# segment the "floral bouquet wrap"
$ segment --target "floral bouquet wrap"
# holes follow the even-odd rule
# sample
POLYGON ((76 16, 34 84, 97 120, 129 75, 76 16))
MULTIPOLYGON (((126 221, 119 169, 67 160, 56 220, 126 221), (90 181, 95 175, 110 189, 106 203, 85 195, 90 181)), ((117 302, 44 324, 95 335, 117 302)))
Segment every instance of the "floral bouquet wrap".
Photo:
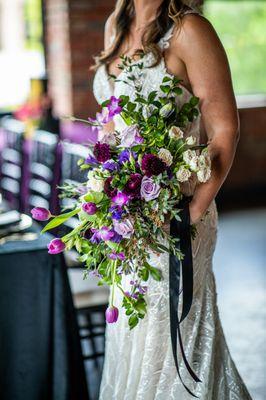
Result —
MULTIPOLYGON (((96 114, 96 118, 85 121, 99 129, 99 141, 92 147, 88 147, 88 158, 79 162, 80 168, 87 171, 87 180, 78 186, 67 186, 63 194, 75 200, 73 209, 64 211, 61 215, 53 216, 48 210, 37 208, 32 210, 33 217, 39 220, 50 220, 42 231, 53 229, 75 215, 79 218, 79 225, 63 237, 53 239, 49 245, 49 253, 54 254, 75 248, 79 254, 79 259, 84 265, 86 277, 90 273, 99 277, 99 285, 110 285, 112 292, 109 306, 106 312, 107 323, 117 322, 119 311, 115 305, 114 288, 119 288, 123 295, 122 305, 128 318, 130 329, 134 328, 147 312, 145 294, 149 289, 146 283, 150 276, 159 282, 162 272, 149 263, 149 255, 151 251, 158 253, 169 252, 181 260, 183 255, 176 245, 178 238, 171 235, 164 228, 164 223, 173 219, 180 220, 179 203, 183 196, 181 188, 183 183, 196 176, 199 182, 206 182, 210 177, 210 160, 206 146, 196 146, 196 139, 192 136, 184 138, 185 127, 198 116, 198 98, 194 96, 179 108, 176 103, 176 97, 182 94, 179 78, 165 76, 160 85, 160 90, 151 92, 146 96, 142 95, 132 63, 128 58, 124 56, 121 68, 127 68, 130 73, 126 84, 133 85, 136 95, 133 99, 122 95, 118 98, 112 97, 103 103, 101 112, 96 114), (125 126, 124 130, 105 133, 102 127, 114 118, 123 119, 125 126), (122 286, 122 275, 132 274, 136 279, 130 281, 131 289, 126 292, 122 286)), ((137 63, 137 73, 141 73, 142 65, 137 63)))

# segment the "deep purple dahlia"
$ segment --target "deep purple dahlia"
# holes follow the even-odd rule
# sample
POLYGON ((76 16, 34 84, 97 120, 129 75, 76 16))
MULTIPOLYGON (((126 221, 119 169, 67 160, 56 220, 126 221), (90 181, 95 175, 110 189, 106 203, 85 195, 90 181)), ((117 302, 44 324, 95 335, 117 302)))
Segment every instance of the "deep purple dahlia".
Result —
POLYGON ((142 160, 141 167, 146 176, 151 177, 152 175, 156 175, 156 176, 165 171, 167 167, 166 165, 160 158, 153 154, 147 154, 143 156, 142 160))
POLYGON ((104 186, 104 191, 107 195, 107 196, 111 198, 115 196, 117 193, 117 189, 113 187, 111 183, 112 181, 112 177, 108 177, 105 181, 104 186))
POLYGON ((108 144, 104 143, 97 142, 94 147, 94 155, 99 162, 103 163, 110 159, 110 147, 108 144))
POLYGON ((142 177, 140 174, 136 173, 132 174, 131 174, 124 188, 123 192, 132 198, 139 198, 140 196, 140 192, 142 177))

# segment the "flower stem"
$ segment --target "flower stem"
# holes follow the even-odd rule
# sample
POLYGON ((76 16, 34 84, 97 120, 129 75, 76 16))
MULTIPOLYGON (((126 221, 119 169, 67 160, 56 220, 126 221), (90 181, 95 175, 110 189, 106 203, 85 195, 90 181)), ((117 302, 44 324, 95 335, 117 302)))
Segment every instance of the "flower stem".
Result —
POLYGON ((112 308, 114 305, 114 298, 115 282, 115 276, 116 272, 117 260, 115 260, 112 264, 112 289, 111 304, 112 308))

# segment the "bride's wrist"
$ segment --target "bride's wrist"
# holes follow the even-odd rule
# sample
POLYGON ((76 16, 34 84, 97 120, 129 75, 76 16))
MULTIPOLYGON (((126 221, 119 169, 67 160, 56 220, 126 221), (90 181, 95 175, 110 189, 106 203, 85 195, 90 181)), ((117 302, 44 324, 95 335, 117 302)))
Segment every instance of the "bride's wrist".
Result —
POLYGON ((201 221, 204 215, 204 212, 200 209, 199 208, 193 201, 189 204, 190 218, 190 220, 191 224, 195 224, 201 221))

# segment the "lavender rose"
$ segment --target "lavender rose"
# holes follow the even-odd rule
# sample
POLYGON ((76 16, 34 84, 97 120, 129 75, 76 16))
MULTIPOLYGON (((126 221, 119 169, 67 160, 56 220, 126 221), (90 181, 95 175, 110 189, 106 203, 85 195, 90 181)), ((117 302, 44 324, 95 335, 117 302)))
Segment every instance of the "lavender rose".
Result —
POLYGON ((113 224, 115 232, 116 232, 124 238, 129 239, 132 235, 134 232, 134 228, 132 223, 129 219, 125 219, 121 221, 113 220, 113 224))
POLYGON ((45 208, 40 207, 36 207, 32 209, 31 212, 33 218, 39 221, 45 221, 50 219, 51 215, 50 211, 45 208))
POLYGON ((47 247, 48 247, 48 253, 51 254, 57 254, 63 252, 65 249, 65 245, 61 239, 59 238, 55 238, 49 243, 47 247))
POLYGON ((142 180, 141 187, 141 197, 145 199, 145 201, 150 201, 158 197, 160 192, 161 188, 159 184, 155 183, 153 179, 149 177, 145 176, 144 176, 142 180))

